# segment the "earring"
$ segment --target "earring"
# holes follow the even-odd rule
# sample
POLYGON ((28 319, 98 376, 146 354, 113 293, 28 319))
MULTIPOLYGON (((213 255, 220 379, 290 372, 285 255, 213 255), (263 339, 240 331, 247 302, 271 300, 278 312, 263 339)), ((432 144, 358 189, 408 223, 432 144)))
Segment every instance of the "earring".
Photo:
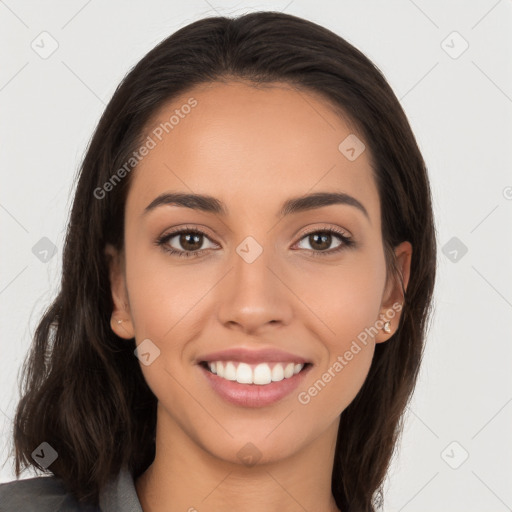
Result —
POLYGON ((386 333, 390 333, 391 331, 390 325, 390 321, 386 321, 383 327, 383 329, 386 333))
POLYGON ((125 320, 119 319, 115 319, 112 315, 111 320, 111 322, 114 321, 119 325, 125 320))

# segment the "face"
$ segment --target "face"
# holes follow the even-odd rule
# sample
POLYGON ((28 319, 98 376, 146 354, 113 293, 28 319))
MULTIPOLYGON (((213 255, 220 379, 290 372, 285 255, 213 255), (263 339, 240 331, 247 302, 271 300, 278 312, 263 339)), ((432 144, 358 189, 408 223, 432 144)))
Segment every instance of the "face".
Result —
MULTIPOLYGON (((134 169, 125 209, 125 247, 119 255, 110 246, 112 295, 115 303, 112 327, 121 338, 134 339, 146 357, 140 368, 159 403, 159 428, 181 433, 210 454, 225 461, 240 462, 240 450, 250 442, 263 462, 288 457, 327 432, 336 432, 340 414, 355 397, 367 376, 376 343, 387 341, 398 328, 401 287, 386 270, 381 229, 380 200, 372 172, 368 146, 357 158, 342 143, 350 134, 362 140, 322 98, 281 84, 260 88, 237 82, 200 85, 161 109, 146 133, 157 143, 134 169), (251 378, 277 378, 272 384, 243 384, 228 379, 234 366, 236 376, 241 361, 249 364, 251 378), (296 202, 282 214, 287 201, 315 193, 340 194, 345 201, 304 202, 296 202), (217 200, 213 205, 205 200, 184 205, 171 198, 154 200, 163 194, 201 194, 217 200), (276 364, 281 358, 285 366, 307 362, 297 375, 284 379, 276 364), (201 361, 221 361, 225 370, 230 359, 234 363, 224 378, 211 372, 201 361), (167 123, 178 108, 172 129, 153 131, 162 123, 167 123), (248 351, 241 354, 211 355, 234 348, 248 351), (381 320, 390 320, 391 333, 384 332, 381 320), (191 97, 197 102, 193 108, 183 108, 191 97)), ((407 287, 412 246, 407 241, 395 249, 407 287)))

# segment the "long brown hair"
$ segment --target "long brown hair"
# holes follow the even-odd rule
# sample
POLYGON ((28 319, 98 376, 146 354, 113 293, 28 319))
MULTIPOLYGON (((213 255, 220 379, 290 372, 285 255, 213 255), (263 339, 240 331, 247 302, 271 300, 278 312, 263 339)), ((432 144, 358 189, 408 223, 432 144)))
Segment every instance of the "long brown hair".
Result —
POLYGON ((146 124, 162 105, 197 85, 234 77, 255 84, 282 82, 319 94, 356 126, 370 151, 381 203, 382 235, 388 269, 399 278, 393 248, 406 239, 413 247, 410 276, 398 329, 389 341, 377 345, 369 373, 359 393, 341 415, 332 476, 332 493, 340 510, 373 511, 383 498, 382 485, 402 429, 403 415, 416 383, 431 311, 436 268, 436 237, 426 166, 404 112, 381 72, 368 58, 341 37, 310 21, 278 12, 255 12, 236 18, 216 17, 201 19, 182 28, 156 46, 124 78, 109 103, 93 135, 81 167, 63 250, 62 278, 59 293, 38 324, 32 345, 22 367, 23 381, 14 421, 15 472, 30 466, 59 477, 80 502, 97 504, 103 485, 126 464, 135 479, 149 466, 155 457, 156 398, 145 382, 138 359, 134 356, 135 340, 128 342, 116 336, 109 326, 113 306, 104 249, 108 242, 120 249, 123 245, 124 207, 132 170, 106 194, 97 193, 130 158, 141 142, 146 124), (45 470, 30 455, 44 441, 57 450, 58 458, 45 470))

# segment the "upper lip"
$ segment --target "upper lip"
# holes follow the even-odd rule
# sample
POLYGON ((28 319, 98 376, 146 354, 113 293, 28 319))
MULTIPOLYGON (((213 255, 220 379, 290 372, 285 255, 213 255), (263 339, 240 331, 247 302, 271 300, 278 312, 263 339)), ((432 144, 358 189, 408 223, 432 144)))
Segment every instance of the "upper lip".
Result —
POLYGON ((306 358, 288 352, 272 348, 255 350, 239 347, 229 349, 215 352, 213 352, 200 356, 196 359, 198 363, 205 361, 209 362, 214 361, 234 361, 250 363, 277 362, 288 362, 301 363, 305 364, 309 362, 306 358))

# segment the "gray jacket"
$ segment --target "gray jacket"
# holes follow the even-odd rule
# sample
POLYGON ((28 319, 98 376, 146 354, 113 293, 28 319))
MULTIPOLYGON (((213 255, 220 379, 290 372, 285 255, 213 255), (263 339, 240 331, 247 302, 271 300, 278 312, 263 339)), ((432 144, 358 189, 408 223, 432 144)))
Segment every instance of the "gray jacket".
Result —
POLYGON ((127 469, 123 468, 115 479, 111 480, 100 494, 98 507, 80 505, 73 495, 65 490, 60 479, 53 476, 47 476, 16 480, 0 485, 0 512, 143 512, 137 495, 132 476, 127 469))

